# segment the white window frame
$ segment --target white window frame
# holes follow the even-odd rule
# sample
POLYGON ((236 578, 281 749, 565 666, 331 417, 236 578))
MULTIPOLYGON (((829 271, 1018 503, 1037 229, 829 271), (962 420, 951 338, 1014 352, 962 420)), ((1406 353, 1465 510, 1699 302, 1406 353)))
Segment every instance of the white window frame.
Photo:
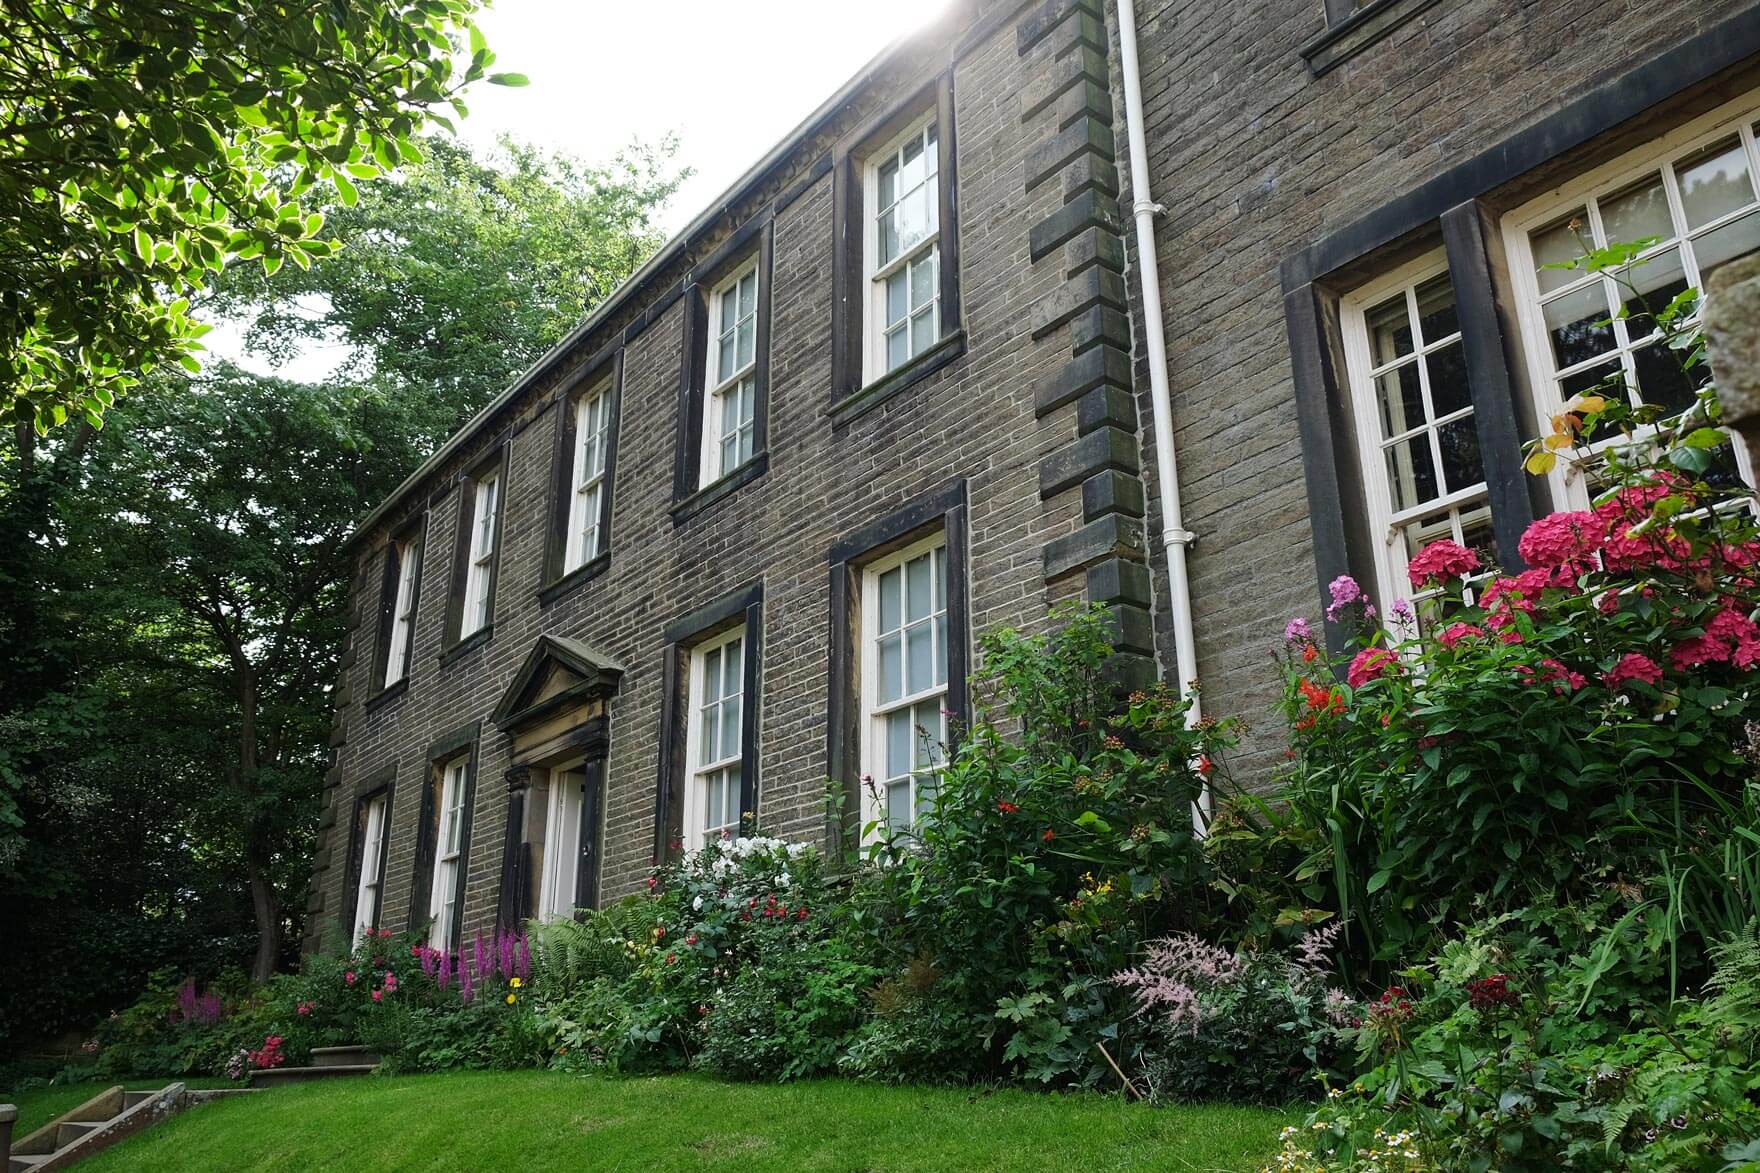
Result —
POLYGON ((1457 315, 1457 330, 1439 339, 1423 339, 1412 355, 1376 366, 1367 316, 1370 311, 1403 292, 1409 317, 1416 318, 1416 288, 1449 272, 1445 255, 1440 250, 1415 260, 1340 299, 1340 316, 1354 424, 1370 534, 1374 538, 1378 601, 1384 614, 1396 598, 1418 599, 1429 593, 1411 587, 1408 574, 1409 552, 1405 534, 1424 518, 1448 512, 1449 532, 1436 531, 1429 541, 1448 539, 1466 545, 1462 516, 1483 508, 1489 512, 1488 483, 1484 480, 1448 492, 1422 504, 1396 510, 1383 453, 1393 442, 1382 438, 1377 377, 1404 364, 1416 361, 1426 422, 1401 434, 1405 438, 1422 430, 1428 433, 1435 476, 1445 478, 1439 434, 1443 424, 1475 418, 1476 403, 1440 416, 1433 413, 1427 356, 1463 341, 1457 315))
MULTIPOLYGON (((744 785, 745 727, 746 706, 750 701, 745 692, 745 675, 750 648, 744 623, 691 649, 688 717, 685 744, 688 766, 683 818, 683 840, 686 851, 701 849, 712 835, 740 835, 741 789, 744 785), (730 702, 734 711, 737 736, 734 752, 703 761, 701 742, 704 734, 708 657, 717 651, 722 691, 713 704, 719 706, 718 722, 726 720, 730 702), (709 826, 708 793, 711 782, 726 777, 731 770, 736 781, 731 796, 731 817, 709 826), (729 691, 727 649, 739 645, 740 661, 729 691)), ((729 813, 724 799, 724 813, 729 813)))
POLYGON ((413 538, 394 544, 399 568, 387 657, 382 687, 388 688, 406 678, 415 616, 416 542, 413 538))
POLYGON ((549 771, 547 806, 544 828, 544 854, 536 914, 539 921, 572 918, 575 909, 584 801, 582 786, 562 784, 570 776, 584 779, 586 762, 582 759, 553 767, 549 771))
POLYGON ((606 551, 604 494, 609 491, 607 476, 609 468, 612 419, 612 382, 608 379, 578 397, 574 404, 574 451, 572 455, 571 488, 564 573, 572 572, 606 551))
MULTIPOLYGON (((913 817, 920 799, 918 777, 937 775, 945 765, 944 745, 947 734, 945 711, 949 689, 950 595, 957 585, 949 580, 946 533, 939 532, 863 567, 860 603, 860 685, 862 789, 862 825, 876 828, 870 839, 884 834, 888 812, 888 784, 900 777, 887 774, 885 728, 887 715, 928 703, 935 704, 937 728, 929 730, 931 762, 926 769, 909 771, 913 817), (911 625, 903 622, 909 582, 901 580, 900 628, 880 631, 880 579, 924 555, 939 551, 941 594, 938 608, 933 597, 935 559, 931 561, 931 603, 928 618, 932 653, 939 665, 939 681, 912 693, 901 676, 901 696, 890 701, 880 702, 880 638, 911 625)), ((900 672, 908 674, 908 647, 900 646, 900 672)), ((922 737, 920 724, 912 733, 913 756, 922 737)))
POLYGON ((742 467, 755 456, 759 300, 764 294, 757 256, 753 256, 709 294, 701 445, 699 487, 705 487, 742 467), (736 395, 743 406, 749 405, 749 416, 729 431, 724 416, 728 400, 736 395), (727 371, 720 370, 720 354, 723 342, 731 335, 734 339, 735 366, 727 371), (752 344, 751 358, 743 364, 738 362, 738 332, 749 328, 752 344), (746 314, 738 314, 738 292, 745 280, 751 280, 751 310, 746 314), (729 298, 735 299, 735 323, 730 329, 722 329, 723 307, 729 298), (733 461, 725 460, 725 448, 727 439, 735 437, 733 461))
POLYGON ((469 561, 467 568, 460 638, 466 637, 490 625, 492 617, 494 564, 498 539, 499 508, 501 495, 501 476, 498 468, 479 477, 475 483, 469 561))
POLYGON ((435 949, 449 949, 457 917, 458 873, 462 857, 464 808, 469 754, 452 759, 442 767, 441 788, 435 854, 431 884, 429 946, 435 949))
MULTIPOLYGON (((1673 172, 1675 160, 1732 134, 1740 138, 1747 160, 1751 184, 1760 198, 1760 149, 1752 125, 1760 113, 1760 91, 1754 91, 1546 192, 1504 216, 1500 225, 1508 258, 1528 376, 1530 423, 1536 436, 1550 429, 1550 418, 1562 408, 1550 337, 1545 323, 1530 234, 1580 206, 1587 211, 1586 233, 1598 244, 1605 240, 1598 202, 1657 172, 1664 175, 1663 187, 1675 235, 1639 256, 1656 256, 1683 245, 1679 255, 1687 285, 1704 291, 1703 281, 1691 242, 1760 209, 1760 199, 1682 234, 1685 221, 1673 172)), ((1594 492, 1572 460, 1561 459, 1549 476, 1555 502, 1565 509, 1587 509, 1594 492)), ((1601 367, 1622 367, 1629 381, 1635 381, 1632 346, 1623 322, 1614 323, 1617 364, 1598 356, 1601 367)), ((1756 474, 1742 444, 1734 445, 1736 464, 1744 480, 1753 486, 1756 474)), ((1612 278, 1578 278, 1584 286, 1612 278)), ((1567 286, 1543 295, 1555 298, 1567 286)))
POLYGON ((356 895, 352 945, 358 946, 375 927, 380 910, 382 865, 385 823, 388 812, 389 794, 383 791, 367 800, 361 848, 361 862, 356 895))
MULTIPOLYGON (((943 226, 940 222, 940 143, 944 129, 938 125, 938 110, 932 108, 868 157, 863 164, 863 225, 864 383, 869 383, 904 366, 942 339, 941 304, 941 238, 943 226), (932 219, 924 239, 883 264, 880 260, 881 215, 903 199, 895 191, 893 204, 884 209, 879 206, 879 179, 881 170, 889 163, 901 158, 904 147, 913 139, 924 141, 932 127, 935 132, 935 144, 923 146, 927 162, 923 184, 934 186, 928 205, 932 219), (930 301, 930 339, 921 351, 910 344, 911 322, 923 306, 910 307, 907 273, 907 306, 903 328, 907 339, 907 355, 897 364, 887 366, 885 285, 889 277, 933 254, 932 291, 930 301)), ((909 195, 921 189, 913 186, 909 195)))

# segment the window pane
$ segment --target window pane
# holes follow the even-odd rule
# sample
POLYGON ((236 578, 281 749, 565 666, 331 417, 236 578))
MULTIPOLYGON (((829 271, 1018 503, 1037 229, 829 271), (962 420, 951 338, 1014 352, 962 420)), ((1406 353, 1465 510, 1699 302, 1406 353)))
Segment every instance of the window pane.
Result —
POLYGON ((754 357, 755 323, 751 320, 747 320, 738 329, 736 333, 737 340, 736 357, 737 369, 742 369, 752 362, 754 357))
POLYGON ((916 693, 932 687, 935 682, 935 673, 932 625, 920 622, 906 630, 907 652, 907 692, 916 693))
POLYGON ((1484 481, 1484 476, 1475 422, 1470 415, 1443 425, 1437 430, 1447 492, 1455 492, 1484 481))
POLYGON ((1462 343, 1456 342, 1426 356, 1432 407, 1437 417, 1443 417, 1472 405, 1462 343))
POLYGON ((723 685, 721 696, 736 695, 740 690, 743 653, 743 641, 737 638, 725 645, 723 685))
POLYGON ((932 230, 929 191, 925 188, 919 188, 900 201, 895 207, 893 214, 897 244, 892 256, 906 252, 927 238, 932 230))
POLYGON ((1611 326, 1599 323, 1610 317, 1602 283, 1598 281, 1546 304, 1543 310, 1544 319, 1552 342, 1557 369, 1563 369, 1604 353, 1615 344, 1611 326))
POLYGON ((1404 293, 1373 308, 1366 315, 1371 345, 1373 365, 1379 367, 1413 351, 1414 345, 1404 293))
POLYGON ((1398 442, 1387 449, 1386 459, 1395 510, 1403 510, 1437 497, 1436 479, 1428 433, 1421 433, 1414 438, 1398 442))
POLYGON ((910 561, 905 567, 907 585, 905 617, 908 622, 926 617, 931 612, 931 583, 932 559, 927 553, 910 561))
POLYGON ((1445 272, 1421 285, 1415 290, 1418 307, 1420 334, 1424 345, 1431 345, 1459 331, 1459 327, 1451 281, 1445 272))
POLYGON ((902 568, 896 568, 879 575, 878 582, 880 601, 879 620, 878 631, 885 632, 894 630, 902 624, 901 597, 903 572, 902 568))
POLYGON ((934 306, 918 312, 913 319, 910 327, 911 339, 910 349, 913 354, 921 354, 933 345, 935 337, 934 306))
POLYGON ((895 201, 897 190, 897 164, 889 161, 878 170, 878 207, 883 210, 895 201))
POLYGON ((888 211, 881 215, 878 222, 879 238, 879 262, 883 264, 889 262, 899 255, 902 250, 900 245, 896 211, 888 211))
POLYGON ((940 686, 947 683, 947 618, 944 614, 937 617, 934 622, 936 632, 935 683, 940 686))
POLYGON ((903 673, 901 635, 895 634, 884 638, 879 643, 879 656, 878 665, 880 700, 884 703, 892 701, 903 695, 902 678, 903 673))
POLYGON ((755 271, 740 280, 737 291, 739 313, 742 318, 751 316, 755 311, 755 299, 757 278, 755 271))
POLYGON ((1402 434, 1425 422, 1419 373, 1415 363, 1408 363, 1376 377, 1376 385, 1381 408, 1384 438, 1390 438, 1402 434))
POLYGON ((1622 288, 1622 295, 1626 297, 1628 339, 1639 340, 1650 335, 1656 328, 1649 312, 1663 310, 1675 296, 1686 289, 1688 285, 1678 249, 1671 249, 1649 259, 1645 264, 1633 266, 1623 277, 1636 290, 1622 288))
POLYGON ((921 136, 914 136, 903 145, 900 154, 901 163, 898 182, 899 190, 907 192, 922 182, 926 173, 923 158, 923 142, 921 136))
POLYGON ((885 285, 886 324, 890 326, 903 320, 908 312, 907 274, 901 271, 893 274, 887 278, 885 285))
POLYGON ((1694 242, 1694 252, 1701 274, 1722 263, 1760 248, 1760 213, 1751 213, 1722 226, 1694 242))
POLYGON ((940 711, 940 699, 918 703, 913 709, 913 766, 917 769, 928 769, 940 764, 943 735, 940 711))
POLYGON ((741 748, 741 737, 743 697, 736 695, 722 705, 721 728, 722 735, 719 757, 723 759, 738 758, 741 748))
POLYGON ((1676 164, 1676 175, 1680 185, 1683 211, 1689 228, 1696 228, 1722 215, 1752 203, 1754 196, 1740 139, 1732 138, 1704 148, 1676 164))
POLYGON ((1693 404, 1695 397, 1693 383, 1679 365, 1678 354, 1659 343, 1635 350, 1633 357, 1640 397, 1646 402, 1662 405, 1672 414, 1682 411, 1693 404))
POLYGON ((1532 243, 1539 290, 1544 293, 1560 288, 1581 276, 1580 272, 1546 268, 1550 264, 1573 261, 1584 254, 1587 247, 1592 247, 1586 211, 1580 207, 1551 225, 1532 234, 1532 243))
POLYGON ((736 357, 736 336, 733 332, 721 337, 718 350, 716 373, 717 380, 732 374, 738 368, 736 357))
POLYGON ((915 794, 915 814, 920 819, 932 812, 937 788, 934 775, 923 777, 919 777, 916 781, 915 794))
POLYGON ((901 324, 886 336, 886 370, 892 370, 900 366, 909 359, 909 327, 901 324))
POLYGON ((704 707, 701 712, 701 736, 699 744, 698 764, 706 764, 717 759, 716 751, 719 740, 719 720, 720 708, 719 704, 711 704, 704 707))
POLYGON ((933 250, 923 259, 910 264, 910 305, 913 309, 928 305, 935 297, 935 252, 933 250))
POLYGON ((907 779, 890 785, 886 789, 887 822, 894 831, 908 830, 912 822, 911 781, 907 779))
POLYGON ((1674 236, 1674 229, 1660 175, 1654 175, 1623 193, 1601 201, 1600 207, 1606 239, 1611 243, 1630 243, 1651 237, 1666 240, 1674 236))
POLYGON ((910 709, 904 709, 885 715, 886 742, 884 771, 887 778, 895 778, 909 773, 913 754, 912 744, 914 737, 913 724, 910 709))
POLYGON ((1609 377, 1622 374, 1622 370, 1617 363, 1607 363, 1579 372, 1560 381, 1562 401, 1567 401, 1577 395, 1592 392, 1623 394, 1618 388, 1610 388, 1606 382, 1609 377))
POLYGON ((719 453, 721 474, 734 470, 741 462, 739 436, 737 432, 728 435, 721 441, 719 453))

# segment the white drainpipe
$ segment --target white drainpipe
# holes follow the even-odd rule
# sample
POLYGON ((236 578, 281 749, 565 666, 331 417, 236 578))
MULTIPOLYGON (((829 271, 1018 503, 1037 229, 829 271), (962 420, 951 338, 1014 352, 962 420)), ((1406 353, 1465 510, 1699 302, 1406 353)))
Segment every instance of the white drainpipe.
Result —
MULTIPOLYGON (((1187 724, 1194 727, 1201 717, 1199 699, 1192 687, 1197 679, 1194 630, 1186 551, 1197 535, 1184 528, 1178 482, 1154 226, 1154 217, 1166 209, 1154 201, 1151 194, 1136 36, 1135 0, 1117 0, 1122 74, 1126 110, 1130 179, 1151 392, 1158 490, 1162 508, 1162 542, 1167 563, 1175 641, 1177 685, 1181 696, 1188 700, 1187 724)), ((1208 786, 1201 791, 1193 822, 1198 831, 1204 831, 1213 804, 1208 786)))

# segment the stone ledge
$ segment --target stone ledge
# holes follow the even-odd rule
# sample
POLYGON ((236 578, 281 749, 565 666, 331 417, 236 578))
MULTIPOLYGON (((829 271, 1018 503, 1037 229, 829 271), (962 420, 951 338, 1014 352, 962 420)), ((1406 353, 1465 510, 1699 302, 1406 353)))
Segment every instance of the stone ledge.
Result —
POLYGON ((1145 511, 1145 490, 1139 477, 1116 470, 1107 470, 1082 481, 1083 521, 1092 521, 1113 513, 1141 518, 1145 511))
POLYGON ((1073 88, 1086 83, 1097 83, 1103 87, 1109 84, 1106 56, 1092 48, 1060 58, 1047 69, 1037 71, 1024 87, 1021 96, 1021 121, 1026 122, 1055 103, 1073 88))
POLYGON ((1135 399, 1130 392, 1110 384, 1097 387, 1085 393, 1077 402, 1077 435, 1084 435, 1101 427, 1111 426, 1135 433, 1138 429, 1135 399))
POLYGON ((1100 0, 1048 0, 1023 19, 1017 27, 1017 55, 1024 55, 1073 17, 1098 15, 1100 8, 1100 0))
POLYGON ((1125 603, 1148 607, 1152 599, 1150 572, 1145 563, 1114 558, 1089 567, 1086 573, 1086 594, 1089 602, 1100 604, 1125 603))
POLYGON ((1098 267, 1121 274, 1127 265, 1122 238, 1117 234, 1098 227, 1089 227, 1064 245, 1065 278, 1074 278, 1090 268, 1098 267))
POLYGON ((1072 202, 1083 193, 1093 191, 1103 196, 1116 200, 1120 189, 1118 172, 1115 162, 1104 160, 1092 153, 1077 157, 1063 172, 1063 197, 1066 204, 1072 202))
POLYGON ((1128 354, 1131 347, 1131 329, 1129 320, 1123 312, 1106 307, 1095 307, 1071 319, 1071 350, 1073 356, 1081 356, 1096 345, 1109 345, 1128 354))

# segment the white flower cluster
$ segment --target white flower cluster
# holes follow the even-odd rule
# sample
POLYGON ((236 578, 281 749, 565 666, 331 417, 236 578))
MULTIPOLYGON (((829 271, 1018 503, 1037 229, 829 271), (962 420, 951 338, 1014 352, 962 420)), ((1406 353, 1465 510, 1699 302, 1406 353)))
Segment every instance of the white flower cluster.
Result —
POLYGON ((685 858, 685 868, 692 876, 721 882, 731 877, 743 861, 754 860, 774 865, 779 871, 778 882, 786 886, 788 882, 786 870, 788 863, 816 851, 812 845, 765 836, 741 836, 709 844, 685 858))

